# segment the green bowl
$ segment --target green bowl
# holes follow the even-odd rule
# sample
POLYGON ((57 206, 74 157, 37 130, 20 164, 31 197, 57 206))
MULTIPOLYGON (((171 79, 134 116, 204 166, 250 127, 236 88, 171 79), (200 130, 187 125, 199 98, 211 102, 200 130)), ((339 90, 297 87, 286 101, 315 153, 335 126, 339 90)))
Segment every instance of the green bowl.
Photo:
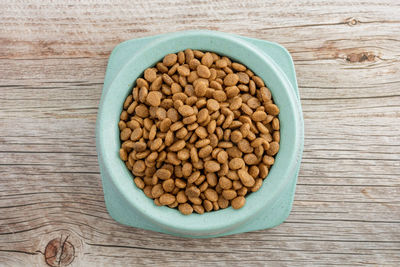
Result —
POLYGON ((98 113, 96 131, 96 143, 106 205, 109 214, 117 221, 126 225, 180 236, 201 238, 219 236, 274 227, 286 219, 291 210, 304 142, 304 126, 293 62, 287 50, 278 44, 215 31, 184 31, 131 40, 121 43, 115 48, 110 56, 98 113), (245 65, 264 80, 271 91, 274 100, 281 110, 279 115, 281 130, 280 151, 276 156, 275 163, 258 191, 247 196, 245 206, 238 210, 229 208, 202 214, 181 215, 178 210, 165 207, 159 207, 139 189, 134 185, 132 174, 118 156, 120 145, 118 123, 124 100, 130 92, 136 79, 141 76, 144 70, 159 61, 168 53, 175 53, 188 48, 209 51, 224 55, 245 65))

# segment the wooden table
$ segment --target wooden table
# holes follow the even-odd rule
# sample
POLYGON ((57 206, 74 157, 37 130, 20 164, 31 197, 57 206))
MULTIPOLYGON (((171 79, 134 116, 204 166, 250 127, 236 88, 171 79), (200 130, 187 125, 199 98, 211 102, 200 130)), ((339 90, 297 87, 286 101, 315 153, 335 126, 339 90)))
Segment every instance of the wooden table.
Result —
POLYGON ((4 1, 0 4, 0 265, 13 266, 46 265, 46 260, 56 266, 101 266, 150 265, 163 266, 232 266, 269 265, 273 266, 350 265, 400 266, 400 1, 385 1, 282 1, 272 4, 261 1, 215 1, 207 0, 185 1, 98 1, 29 1, 4 1), (305 120, 305 149, 292 212, 285 223, 273 229, 204 240, 185 239, 124 226, 115 222, 106 211, 97 161, 94 131, 98 104, 108 57, 114 46, 125 40, 162 33, 189 29, 213 29, 278 42, 290 51, 295 63, 305 120))

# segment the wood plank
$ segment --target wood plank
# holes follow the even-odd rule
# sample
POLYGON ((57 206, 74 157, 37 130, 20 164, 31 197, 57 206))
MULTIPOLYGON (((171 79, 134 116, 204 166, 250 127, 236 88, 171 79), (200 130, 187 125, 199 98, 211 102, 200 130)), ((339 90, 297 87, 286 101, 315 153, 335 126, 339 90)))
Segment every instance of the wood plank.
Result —
POLYGON ((150 1, 116 1, 112 3, 43 1, 35 0, 27 4, 22 1, 0 3, 0 129, 0 265, 12 266, 45 265, 44 250, 51 239, 72 243, 76 251, 71 266, 148 265, 182 266, 195 265, 209 266, 244 265, 298 266, 359 265, 396 266, 400 264, 400 145, 400 45, 400 3, 396 1, 330 1, 326 0, 267 3, 263 1, 150 1), (124 40, 173 31, 204 28, 224 31, 281 43, 290 51, 295 63, 305 121, 305 149, 292 212, 285 223, 273 229, 204 240, 185 239, 124 226, 112 220, 105 207, 95 148, 94 129, 98 104, 108 57, 114 46, 124 40))

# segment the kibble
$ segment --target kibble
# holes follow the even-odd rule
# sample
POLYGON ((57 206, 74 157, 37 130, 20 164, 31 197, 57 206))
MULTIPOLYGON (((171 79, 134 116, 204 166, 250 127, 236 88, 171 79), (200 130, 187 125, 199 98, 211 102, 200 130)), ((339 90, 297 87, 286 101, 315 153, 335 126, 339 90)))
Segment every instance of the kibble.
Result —
POLYGON ((235 198, 234 198, 231 203, 232 207, 235 209, 239 209, 244 206, 246 201, 244 197, 243 196, 239 196, 235 198))
POLYGON ((241 158, 234 158, 230 160, 229 164, 229 168, 232 170, 237 170, 243 168, 245 164, 244 160, 241 158))
POLYGON ((169 54, 154 66, 145 70, 142 77, 138 78, 132 90, 125 100, 118 125, 120 131, 121 147, 118 154, 134 176, 133 182, 148 197, 154 200, 155 205, 178 209, 184 216, 194 212, 201 214, 226 208, 230 205, 237 210, 245 205, 247 195, 260 189, 279 151, 280 131, 279 108, 274 102, 270 91, 262 79, 242 64, 210 52, 187 49, 176 53, 169 54))

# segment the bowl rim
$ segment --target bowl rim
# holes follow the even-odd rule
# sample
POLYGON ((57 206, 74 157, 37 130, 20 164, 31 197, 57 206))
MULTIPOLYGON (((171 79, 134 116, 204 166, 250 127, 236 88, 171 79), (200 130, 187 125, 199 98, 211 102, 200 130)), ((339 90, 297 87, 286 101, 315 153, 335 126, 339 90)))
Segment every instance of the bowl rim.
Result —
MULTIPOLYGON (((119 192, 140 215, 157 225, 176 232, 196 234, 213 233, 230 230, 246 222, 255 216, 275 199, 284 188, 294 174, 299 163, 299 155, 302 149, 302 121, 301 108, 299 104, 292 85, 277 64, 266 54, 254 45, 233 35, 214 31, 185 31, 161 35, 158 39, 153 40, 146 46, 137 51, 120 70, 109 85, 100 102, 98 114, 98 120, 96 134, 99 158, 99 162, 109 175, 111 181, 119 192), (279 161, 285 155, 286 169, 281 171, 283 177, 278 181, 273 182, 274 189, 267 195, 263 196, 259 194, 268 189, 265 183, 272 179, 264 179, 263 185, 259 191, 246 197, 246 205, 241 209, 233 211, 232 207, 200 215, 196 214, 185 216, 175 209, 154 206, 152 199, 147 198, 142 191, 135 186, 132 180, 132 175, 119 158, 118 151, 120 147, 119 132, 117 125, 122 107, 111 107, 119 110, 112 120, 109 106, 113 99, 122 103, 129 92, 127 89, 123 97, 117 94, 124 86, 131 88, 136 78, 140 76, 144 69, 155 64, 161 59, 154 60, 135 75, 131 75, 135 62, 145 55, 151 56, 151 51, 160 50, 167 50, 171 53, 181 51, 181 42, 185 43, 188 39, 207 38, 212 42, 220 42, 225 43, 230 47, 240 48, 246 54, 259 59, 258 63, 237 59, 268 83, 264 76, 265 71, 250 66, 262 63, 276 78, 276 82, 280 84, 294 121, 292 127, 294 134, 293 140, 287 140, 293 147, 292 152, 298 152, 282 155, 282 146, 276 157, 276 161, 268 176, 272 176, 276 172, 279 161), (115 147, 115 141, 109 139, 118 131, 118 139, 117 152, 109 148, 111 142, 115 147), (108 121, 114 121, 116 129, 111 130, 108 121), (170 42, 180 45, 165 47, 170 42), (126 182, 128 177, 132 186, 128 186, 126 182), (229 219, 223 219, 225 215, 229 215, 229 219), (123 183, 121 175, 125 177, 123 183), (143 200, 142 205, 137 203, 143 200), (253 206, 249 207, 251 202, 253 206)), ((190 48, 211 51, 235 59, 240 57, 226 50, 221 52, 213 48, 207 48, 209 44, 205 43, 195 47, 190 48)), ((273 96, 276 89, 270 89, 273 96)))

